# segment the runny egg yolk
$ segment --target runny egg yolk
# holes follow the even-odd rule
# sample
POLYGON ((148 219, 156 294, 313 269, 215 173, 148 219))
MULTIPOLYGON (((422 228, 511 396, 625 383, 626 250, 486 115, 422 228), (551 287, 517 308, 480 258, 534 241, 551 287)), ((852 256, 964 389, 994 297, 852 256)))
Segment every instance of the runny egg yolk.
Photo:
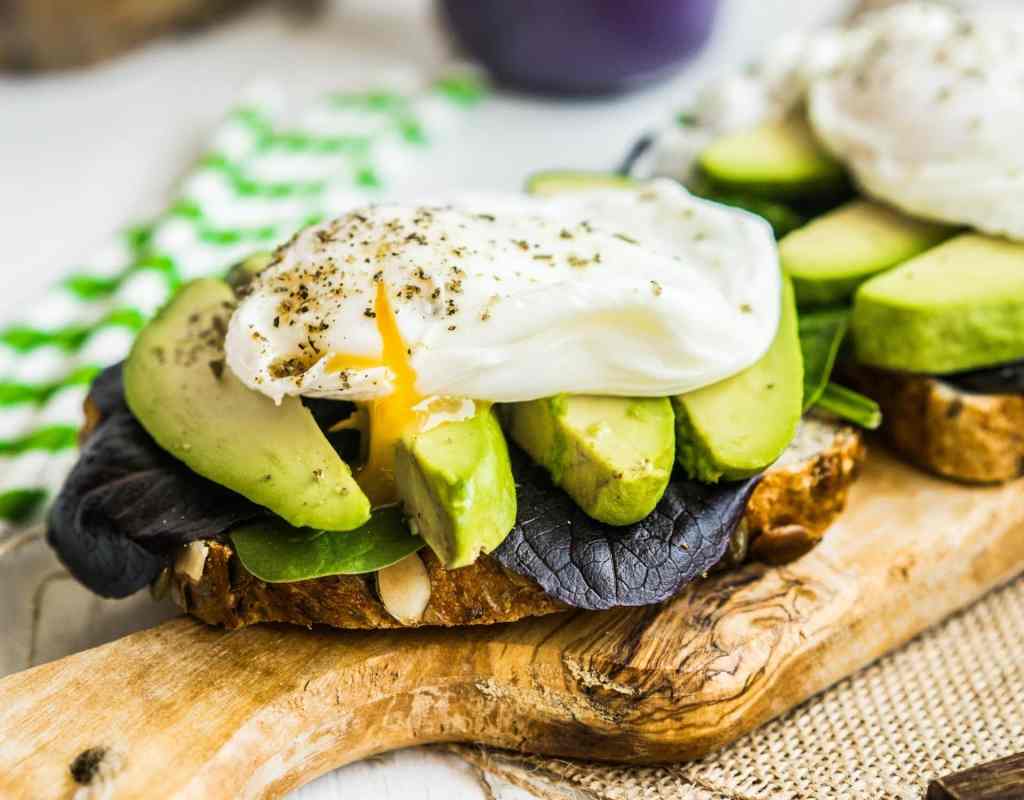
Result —
POLYGON ((382 366, 389 369, 393 377, 393 390, 390 394, 372 401, 369 405, 369 445, 367 460, 356 473, 356 480, 375 507, 393 504, 397 499, 394 471, 395 448, 402 435, 419 422, 419 416, 413 407, 423 399, 416 391, 416 374, 411 364, 408 350, 399 330, 396 317, 388 296, 386 283, 378 281, 374 307, 376 318, 376 326, 382 342, 382 352, 380 358, 343 354, 330 356, 327 366, 328 371, 339 372, 350 369, 363 369, 382 366))

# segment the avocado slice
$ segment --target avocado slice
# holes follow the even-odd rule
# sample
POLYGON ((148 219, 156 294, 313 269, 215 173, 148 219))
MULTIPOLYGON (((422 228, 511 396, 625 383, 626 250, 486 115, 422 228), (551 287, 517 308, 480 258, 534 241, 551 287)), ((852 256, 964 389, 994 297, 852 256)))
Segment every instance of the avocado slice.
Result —
POLYGON ((273 260, 273 253, 261 251, 253 254, 229 268, 225 276, 225 280, 235 293, 240 296, 245 293, 255 277, 267 267, 273 260))
POLYGON ((779 243, 779 252, 783 268, 793 279, 797 302, 800 307, 845 303, 860 284, 875 274, 889 269, 931 248, 953 235, 955 228, 913 218, 875 202, 859 199, 836 208, 784 237, 779 243))
POLYGON ((350 469, 337 454, 298 398, 286 398, 279 407, 269 398, 246 387, 225 365, 223 343, 228 318, 234 308, 234 295, 225 281, 205 279, 186 284, 141 332, 124 365, 125 398, 133 414, 159 445, 194 471, 270 509, 293 526, 338 531, 354 529, 369 520, 370 503, 352 477, 350 469))
POLYGON ((756 474, 774 462, 792 440, 802 413, 803 389, 803 365, 798 334, 795 298, 791 281, 786 277, 783 281, 782 306, 779 326, 769 349, 760 360, 746 370, 714 384, 673 398, 676 420, 676 440, 677 460, 690 477, 702 481, 736 480, 756 474))
POLYGON ((526 190, 529 194, 547 197, 565 193, 602 189, 636 188, 637 182, 632 178, 614 173, 560 170, 550 170, 533 174, 527 179, 526 190))
POLYGON ((864 364, 900 371, 937 374, 950 373, 1009 362, 1024 357, 1024 244, 967 232, 936 247, 894 269, 869 279, 855 293, 851 325, 856 358, 864 364))
POLYGON ((816 141, 804 115, 793 115, 783 120, 767 123, 755 129, 725 136, 711 143, 699 156, 698 163, 705 176, 719 186, 761 197, 782 201, 839 194, 847 190, 848 183, 844 167, 816 141))
POLYGON ((396 449, 395 474, 398 493, 415 533, 423 538, 448 569, 472 564, 479 554, 490 552, 502 542, 514 525, 516 514, 516 492, 506 442, 491 406, 478 404, 476 413, 467 419, 443 423, 422 432, 409 432, 401 438, 396 449))
POLYGON ((596 520, 612 525, 627 525, 640 521, 650 514, 664 493, 671 475, 675 451, 674 415, 668 398, 632 398, 560 395, 556 397, 511 404, 502 408, 509 435, 540 465, 548 470, 554 483, 564 489, 584 512, 596 520))

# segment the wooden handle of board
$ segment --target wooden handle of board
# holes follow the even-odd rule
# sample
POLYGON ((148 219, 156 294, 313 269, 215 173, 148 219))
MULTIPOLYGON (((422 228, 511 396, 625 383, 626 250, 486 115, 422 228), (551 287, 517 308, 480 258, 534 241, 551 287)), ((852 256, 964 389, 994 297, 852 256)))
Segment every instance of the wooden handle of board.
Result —
POLYGON ((0 680, 0 797, 22 798, 81 797, 239 798, 277 796, 334 767, 386 750, 429 741, 475 741, 524 751, 640 763, 688 760, 725 744, 848 675, 1024 569, 1024 481, 993 488, 969 488, 929 478, 880 454, 873 456, 850 498, 850 508, 816 550, 786 568, 749 565, 691 586, 666 605, 594 613, 568 613, 510 624, 472 628, 364 632, 261 626, 226 633, 184 618, 0 680))
MULTIPOLYGON (((387 750, 425 742, 472 740, 510 746, 525 744, 515 736, 517 717, 535 718, 539 709, 523 707, 529 697, 511 692, 509 687, 530 682, 529 671, 545 667, 505 656, 516 643, 488 641, 488 630, 369 632, 310 631, 263 625, 227 633, 183 618, 0 680, 0 797, 70 797, 82 785, 113 790, 111 797, 232 797, 277 796, 330 769, 387 750)), ((563 698, 553 686, 550 697, 552 715, 562 719, 579 712, 583 726, 590 716, 578 698, 563 698)), ((563 624, 565 614, 528 625, 533 641, 563 624)))

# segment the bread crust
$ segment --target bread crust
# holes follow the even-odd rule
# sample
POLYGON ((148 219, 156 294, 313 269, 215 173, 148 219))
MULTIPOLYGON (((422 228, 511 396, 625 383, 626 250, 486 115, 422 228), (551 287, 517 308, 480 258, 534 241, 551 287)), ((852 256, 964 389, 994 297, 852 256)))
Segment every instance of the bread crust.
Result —
MULTIPOLYGON (((170 576, 172 594, 182 609, 206 622, 232 629, 260 622, 287 622, 306 626, 324 624, 340 628, 369 629, 407 627, 392 617, 378 598, 372 575, 334 576, 276 585, 258 580, 244 569, 228 544, 210 541, 199 579, 177 570, 170 576)), ((751 557, 771 563, 785 563, 805 553, 821 540, 825 530, 845 506, 848 491, 866 455, 861 435, 851 427, 805 420, 790 455, 767 472, 752 496, 743 523, 751 557)), ((420 553, 430 579, 431 597, 417 625, 452 626, 500 623, 567 610, 566 606, 545 594, 533 581, 504 569, 496 560, 485 555, 468 567, 446 571, 428 548, 420 553)))
MULTIPOLYGON (((752 560, 773 564, 787 563, 803 555, 820 542, 829 526, 846 506, 849 489, 866 457, 866 450, 861 432, 849 426, 829 425, 833 430, 831 442, 795 463, 781 464, 768 471, 751 498, 744 520, 750 532, 750 556, 752 560)), ((829 424, 810 419, 803 422, 805 429, 812 425, 819 427, 829 424)))
POLYGON ((882 433, 889 445, 913 463, 940 476, 971 483, 995 483, 1008 481, 1024 475, 1024 394, 981 394, 969 393, 934 377, 857 366, 844 369, 844 381, 875 399, 883 411, 882 433))
MULTIPOLYGON (((233 629, 260 622, 285 622, 307 626, 325 624, 340 628, 371 629, 408 627, 391 616, 380 600, 374 586, 374 575, 340 575, 288 583, 265 583, 244 570, 228 544, 210 542, 201 579, 195 582, 183 573, 175 573, 172 579, 172 597, 185 611, 208 623, 233 629)), ((431 598, 418 625, 452 626, 499 623, 566 610, 565 606, 547 595, 532 581, 507 571, 493 558, 484 555, 471 565, 455 570, 446 570, 428 547, 419 554, 426 567, 431 586, 431 598)))

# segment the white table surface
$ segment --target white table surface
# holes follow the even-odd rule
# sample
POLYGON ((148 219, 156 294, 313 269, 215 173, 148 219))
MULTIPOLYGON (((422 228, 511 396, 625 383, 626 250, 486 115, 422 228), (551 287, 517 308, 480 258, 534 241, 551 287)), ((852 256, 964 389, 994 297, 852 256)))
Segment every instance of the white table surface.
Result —
MULTIPOLYGON (((2 239, 0 325, 17 317, 17 310, 120 227, 159 209, 178 178, 198 153, 206 135, 245 84, 265 76, 282 82, 297 99, 372 77, 377 70, 410 66, 433 71, 453 56, 426 0, 345 0, 312 23, 291 19, 272 8, 253 11, 211 32, 167 40, 107 64, 82 71, 28 78, 0 78, 0 232, 2 239)), ((450 160, 473 161, 471 188, 516 189, 528 172, 547 167, 603 169, 617 164, 633 140, 682 105, 701 82, 750 58, 773 37, 792 28, 818 24, 850 7, 850 0, 724 0, 718 28, 708 48, 672 81, 628 97, 606 100, 558 101, 499 93, 473 114, 457 151, 440 148, 434 163, 440 189, 450 160)), ((527 794, 477 772, 459 759, 438 751, 413 749, 384 756, 330 773, 295 794, 305 800, 425 800, 429 798, 524 798, 527 794)), ((116 626, 83 626, 61 638, 59 627, 47 654, 95 644, 153 620, 153 613, 129 615, 116 626)))

